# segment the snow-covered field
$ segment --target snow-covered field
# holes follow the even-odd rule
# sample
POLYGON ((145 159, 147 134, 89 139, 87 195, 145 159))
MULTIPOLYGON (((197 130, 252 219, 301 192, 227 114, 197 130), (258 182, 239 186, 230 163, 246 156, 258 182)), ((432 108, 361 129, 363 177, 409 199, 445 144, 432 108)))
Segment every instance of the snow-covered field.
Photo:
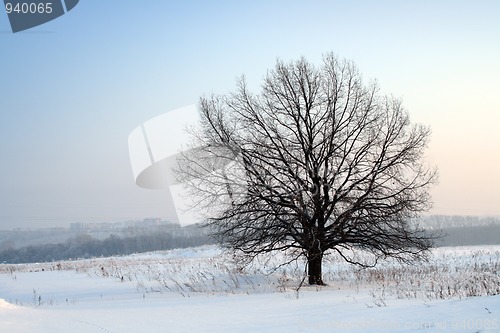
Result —
POLYGON ((326 287, 298 287, 304 275, 302 263, 293 263, 273 270, 284 257, 278 256, 262 259, 249 267, 242 268, 235 259, 215 246, 196 248, 158 252, 120 257, 38 264, 16 265, 0 265, 0 332, 285 332, 500 332, 500 246, 456 248, 442 248, 434 250, 429 261, 406 266, 390 261, 381 263, 376 269, 358 269, 334 257, 324 264, 324 278, 330 285, 326 287))

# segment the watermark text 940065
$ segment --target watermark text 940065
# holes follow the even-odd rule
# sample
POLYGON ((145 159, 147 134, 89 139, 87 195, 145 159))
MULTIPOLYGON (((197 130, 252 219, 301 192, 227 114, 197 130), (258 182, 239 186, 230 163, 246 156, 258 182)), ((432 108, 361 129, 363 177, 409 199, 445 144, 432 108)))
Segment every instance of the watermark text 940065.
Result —
POLYGON ((21 3, 17 3, 5 2, 5 8, 8 14, 14 13, 23 14, 44 14, 42 13, 51 14, 53 11, 53 6, 52 2, 28 3, 27 2, 21 3))
POLYGON ((78 4, 79 0, 4 0, 5 9, 9 19, 12 30, 14 33, 32 28, 44 24, 57 18, 63 15, 72 9, 78 4))

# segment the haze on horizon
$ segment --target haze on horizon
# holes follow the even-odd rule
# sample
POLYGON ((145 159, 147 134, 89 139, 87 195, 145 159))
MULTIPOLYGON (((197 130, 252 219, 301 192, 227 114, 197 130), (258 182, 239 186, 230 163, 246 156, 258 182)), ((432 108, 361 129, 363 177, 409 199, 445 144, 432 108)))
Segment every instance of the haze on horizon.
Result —
POLYGON ((273 67, 277 58, 289 60, 305 56, 310 62, 320 63, 322 55, 330 51, 355 62, 366 80, 377 80, 384 93, 402 98, 413 122, 422 123, 433 128, 426 160, 439 168, 440 182, 432 191, 434 207, 429 214, 500 216, 500 12, 500 1, 464 1, 372 2, 312 1, 307 4, 297 1, 255 1, 251 3, 209 2, 125 2, 115 3, 87 0, 59 19, 25 32, 11 34, 6 13, 0 11, 0 115, 0 229, 67 225, 72 222, 94 222, 140 220, 146 217, 175 218, 167 190, 146 190, 135 185, 128 155, 127 138, 131 131, 144 122, 167 111, 198 102, 199 96, 233 91, 237 77, 244 74, 251 88, 257 90, 267 70, 273 67))

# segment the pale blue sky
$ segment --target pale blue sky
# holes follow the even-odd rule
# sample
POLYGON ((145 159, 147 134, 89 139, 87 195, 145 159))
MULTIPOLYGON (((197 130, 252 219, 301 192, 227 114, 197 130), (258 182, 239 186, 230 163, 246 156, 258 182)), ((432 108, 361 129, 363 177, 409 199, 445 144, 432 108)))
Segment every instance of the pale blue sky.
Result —
POLYGON ((170 110, 197 102, 200 95, 227 92, 234 88, 236 76, 245 74, 251 86, 257 88, 267 69, 272 67, 278 57, 288 61, 303 56, 319 64, 322 54, 330 51, 354 61, 367 79, 377 79, 384 92, 402 98, 414 121, 431 125, 433 132, 428 159, 440 168, 440 183, 432 192, 435 204, 432 213, 483 215, 500 215, 500 1, 168 1, 116 1, 82 0, 73 10, 58 19, 25 32, 11 34, 6 13, 0 10, 0 228, 57 225, 84 221, 118 221, 152 216, 167 218, 172 217, 167 192, 141 189, 134 184, 128 155, 127 140, 129 133, 144 121, 170 110))

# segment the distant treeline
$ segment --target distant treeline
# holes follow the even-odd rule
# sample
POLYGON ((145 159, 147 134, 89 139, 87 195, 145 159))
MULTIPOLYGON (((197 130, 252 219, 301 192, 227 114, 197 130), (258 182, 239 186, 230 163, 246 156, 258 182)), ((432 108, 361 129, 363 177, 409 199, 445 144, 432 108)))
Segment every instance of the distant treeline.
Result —
POLYGON ((435 246, 462 246, 485 245, 500 245, 500 224, 490 224, 492 225, 474 226, 447 228, 440 228, 443 237, 436 242, 435 246))
POLYGON ((49 262, 62 260, 99 257, 104 257, 137 253, 178 248, 193 247, 212 243, 211 239, 203 232, 195 231, 181 235, 176 235, 166 232, 159 232, 151 234, 144 234, 127 237, 121 237, 112 235, 103 240, 99 240, 84 234, 68 240, 64 243, 29 246, 17 249, 7 249, 0 252, 0 263, 8 263, 12 264, 40 262, 49 262))
MULTIPOLYGON (((0 250, 0 263, 7 263, 11 264, 39 262, 49 262, 62 260, 99 257, 105 257, 179 248, 191 247, 214 243, 203 229, 195 227, 184 227, 174 226, 161 226, 151 229, 145 229, 138 233, 127 235, 123 233, 119 235, 112 235, 104 239, 98 239, 88 234, 81 234, 64 242, 53 244, 32 245, 19 248, 4 248, 0 250)), ((433 224, 429 230, 440 232, 443 237, 435 242, 435 246, 500 245, 500 224, 495 223, 472 226, 457 226, 442 228, 443 224, 437 225, 433 224)), ((428 222, 427 227, 431 226, 428 222)))
POLYGON ((417 219, 419 225, 425 228, 436 229, 458 228, 469 227, 474 227, 496 225, 500 225, 500 217, 486 216, 471 216, 449 215, 430 215, 428 216, 424 216, 417 219))

